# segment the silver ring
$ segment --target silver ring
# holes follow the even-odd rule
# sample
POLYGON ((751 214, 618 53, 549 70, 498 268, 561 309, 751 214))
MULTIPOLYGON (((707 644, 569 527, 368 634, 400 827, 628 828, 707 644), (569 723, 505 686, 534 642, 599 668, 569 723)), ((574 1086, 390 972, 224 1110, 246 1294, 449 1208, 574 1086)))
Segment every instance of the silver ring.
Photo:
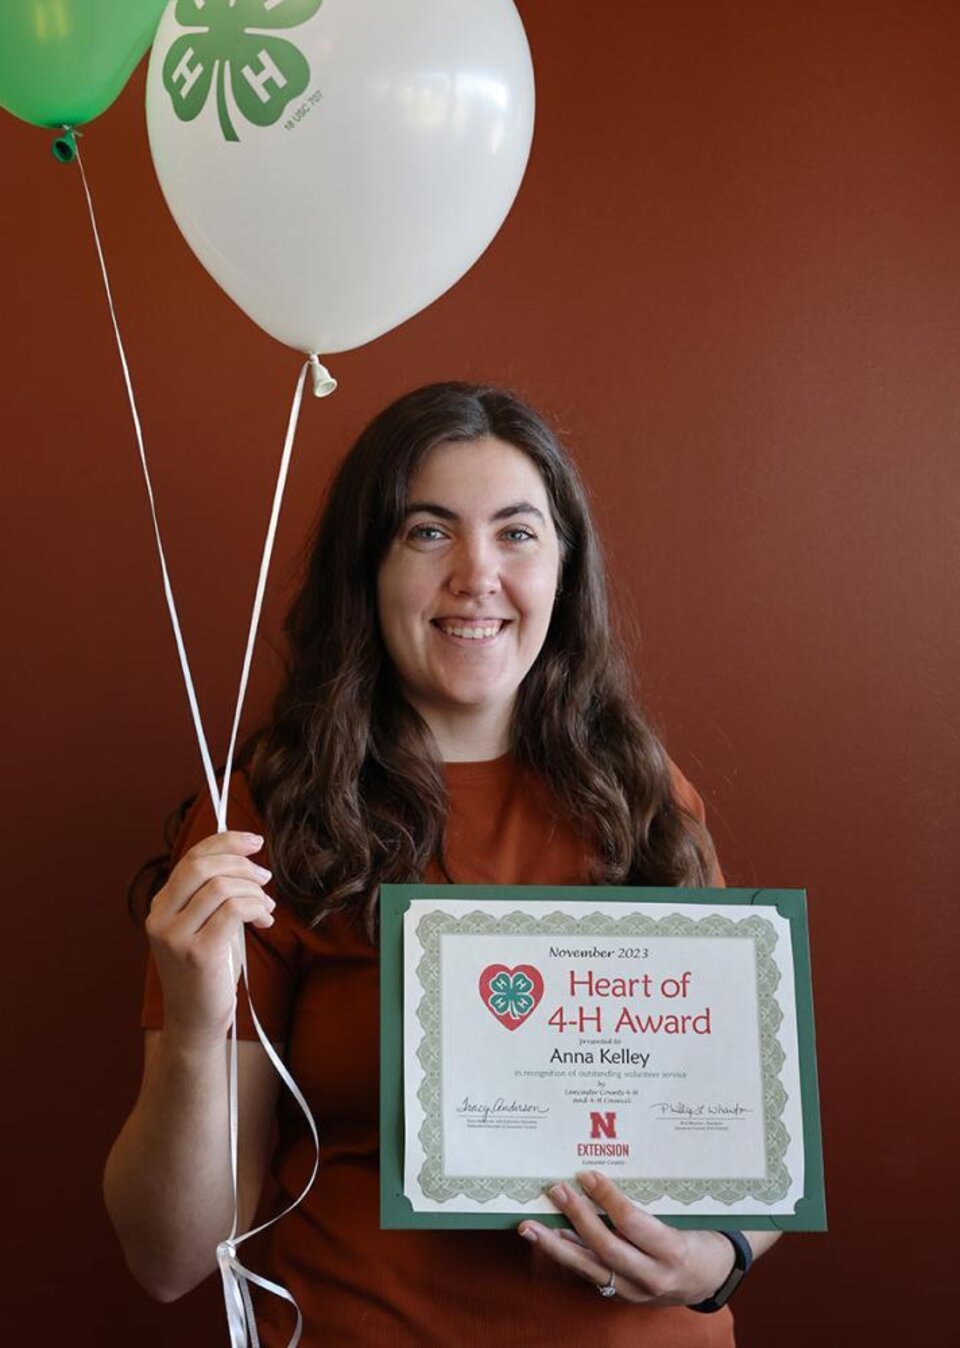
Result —
POLYGON ((597 1290, 601 1296, 608 1298, 616 1295, 615 1280, 615 1272, 611 1270, 609 1280, 605 1285, 597 1285, 597 1290))

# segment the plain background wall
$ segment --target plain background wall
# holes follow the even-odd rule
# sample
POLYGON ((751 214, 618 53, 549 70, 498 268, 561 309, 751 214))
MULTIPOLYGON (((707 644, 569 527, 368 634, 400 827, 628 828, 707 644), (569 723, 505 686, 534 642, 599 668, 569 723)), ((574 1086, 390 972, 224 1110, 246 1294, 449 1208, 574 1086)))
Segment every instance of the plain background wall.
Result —
MULTIPOLYGON (((957 1344, 948 1172, 957 1091, 945 1078, 955 1005, 956 813, 956 465, 960 271, 960 10, 952 0, 603 0, 520 0, 538 74, 538 124, 531 166, 514 211, 486 256, 452 292, 398 331, 331 362, 342 386, 330 401, 305 405, 250 708, 262 707, 276 670, 274 644, 301 539, 332 465, 364 421, 399 391, 440 377, 488 378, 516 386, 559 422, 579 457, 607 540, 613 591, 644 637, 639 657, 649 704, 676 759, 702 790, 730 881, 809 888, 831 1233, 784 1239, 736 1300, 742 1345, 957 1344)), ((4 1208, 7 1337, 64 1343, 83 1322, 89 1340, 107 1345, 227 1342, 215 1285, 172 1307, 153 1306, 128 1279, 100 1206, 100 1164, 137 1088, 142 938, 124 915, 124 887, 141 858, 157 850, 165 813, 201 781, 162 596, 130 423, 76 170, 54 164, 45 132, 0 118, 4 609, 4 1208)), ((264 525, 298 360, 255 328, 200 269, 166 212, 146 150, 142 72, 82 140, 144 420, 181 612, 215 752, 223 751, 264 525)))

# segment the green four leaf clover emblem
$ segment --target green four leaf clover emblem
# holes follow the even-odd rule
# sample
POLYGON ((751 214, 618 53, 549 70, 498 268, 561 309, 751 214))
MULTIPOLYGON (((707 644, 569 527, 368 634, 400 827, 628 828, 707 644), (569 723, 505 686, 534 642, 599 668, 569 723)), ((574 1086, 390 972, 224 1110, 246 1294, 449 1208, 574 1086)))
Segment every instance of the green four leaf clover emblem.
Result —
POLYGON ((491 981, 488 1003, 491 1009, 499 1015, 508 1015, 513 1019, 521 1019, 531 1011, 534 1005, 534 999, 532 995, 534 985, 530 978, 520 970, 512 974, 505 972, 498 973, 491 981))
POLYGON ((183 27, 192 29, 172 43, 164 62, 162 78, 179 119, 190 122, 201 113, 215 81, 218 117, 225 140, 239 141, 227 99, 227 84, 239 114, 253 125, 266 126, 276 123, 292 100, 306 91, 310 78, 310 64, 290 39, 274 36, 274 30, 294 28, 317 14, 323 0, 177 0, 175 19, 183 27))

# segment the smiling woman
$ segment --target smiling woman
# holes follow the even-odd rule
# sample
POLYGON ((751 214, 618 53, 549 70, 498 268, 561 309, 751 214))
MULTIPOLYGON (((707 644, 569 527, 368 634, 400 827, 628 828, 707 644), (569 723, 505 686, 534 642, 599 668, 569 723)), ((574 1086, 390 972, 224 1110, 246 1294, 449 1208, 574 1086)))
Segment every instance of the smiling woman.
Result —
MULTIPOLYGON (((231 1216, 224 1037, 234 1006, 226 953, 240 924, 247 924, 249 980, 258 1014, 311 1104, 324 1144, 319 1176, 304 1203, 271 1230, 264 1274, 291 1290, 305 1313, 305 1341, 355 1345, 579 1345, 590 1340, 619 1348, 731 1348, 730 1312, 704 1318, 687 1308, 718 1310, 731 1286, 732 1264, 764 1249, 770 1237, 675 1231, 636 1207, 602 1176, 579 1177, 613 1228, 568 1184, 550 1190, 577 1235, 525 1221, 517 1232, 380 1230, 378 1218, 378 1013, 377 902, 380 882, 701 885, 720 882, 699 798, 672 765, 629 694, 629 679, 608 619, 603 571, 585 497, 571 462, 540 416, 503 390, 445 383, 416 391, 386 409, 361 435, 336 474, 318 524, 304 583, 288 618, 289 674, 267 725, 249 740, 231 788, 231 816, 244 831, 215 835, 208 805, 193 809, 148 920, 152 954, 145 1005, 146 1064, 140 1097, 108 1160, 105 1193, 131 1267, 150 1291, 168 1300, 211 1273, 231 1216), (270 870, 252 862, 267 838, 270 870)), ((268 1166, 285 1201, 297 1195, 313 1159, 300 1114, 287 1109, 245 1009, 240 1011, 241 1222, 252 1221, 268 1166)), ((283 1304, 269 1297, 257 1310, 261 1343, 278 1348, 290 1337, 283 1304)))
POLYGON ((378 571, 378 612, 384 644, 398 676, 404 696, 430 726, 444 761, 497 757, 509 749, 511 716, 519 687, 542 649, 550 622, 559 579, 560 547, 543 481, 527 454, 490 435, 476 441, 443 443, 430 452, 410 483, 411 503, 378 571))
POLYGON ((247 744, 244 757, 254 799, 267 825, 278 886, 307 919, 344 903, 361 903, 374 930, 377 884, 420 876, 443 851, 447 796, 444 763, 493 761, 508 751, 550 785, 565 814, 591 839, 591 879, 606 883, 706 884, 713 862, 709 836, 676 802, 667 757, 630 695, 630 680, 610 623, 599 545, 577 470, 544 420, 530 406, 503 390, 447 382, 418 390, 390 405, 365 429, 337 471, 318 521, 304 584, 287 618, 290 676, 274 707, 272 722, 247 744))

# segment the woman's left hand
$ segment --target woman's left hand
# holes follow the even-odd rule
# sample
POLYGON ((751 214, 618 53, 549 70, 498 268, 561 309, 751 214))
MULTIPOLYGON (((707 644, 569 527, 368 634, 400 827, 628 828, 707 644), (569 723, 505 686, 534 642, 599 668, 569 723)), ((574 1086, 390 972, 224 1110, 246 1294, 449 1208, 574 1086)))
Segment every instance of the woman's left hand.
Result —
POLYGON ((519 1226, 519 1233, 562 1266, 600 1288, 611 1286, 622 1301, 668 1306, 695 1304, 712 1296, 727 1278, 735 1262, 732 1244, 717 1231, 674 1229, 635 1205, 612 1181, 593 1171, 576 1177, 588 1199, 580 1195, 568 1184, 557 1184, 547 1194, 573 1225, 574 1230, 549 1228, 529 1219, 519 1226), (600 1218, 588 1198, 609 1216, 613 1230, 600 1218))

